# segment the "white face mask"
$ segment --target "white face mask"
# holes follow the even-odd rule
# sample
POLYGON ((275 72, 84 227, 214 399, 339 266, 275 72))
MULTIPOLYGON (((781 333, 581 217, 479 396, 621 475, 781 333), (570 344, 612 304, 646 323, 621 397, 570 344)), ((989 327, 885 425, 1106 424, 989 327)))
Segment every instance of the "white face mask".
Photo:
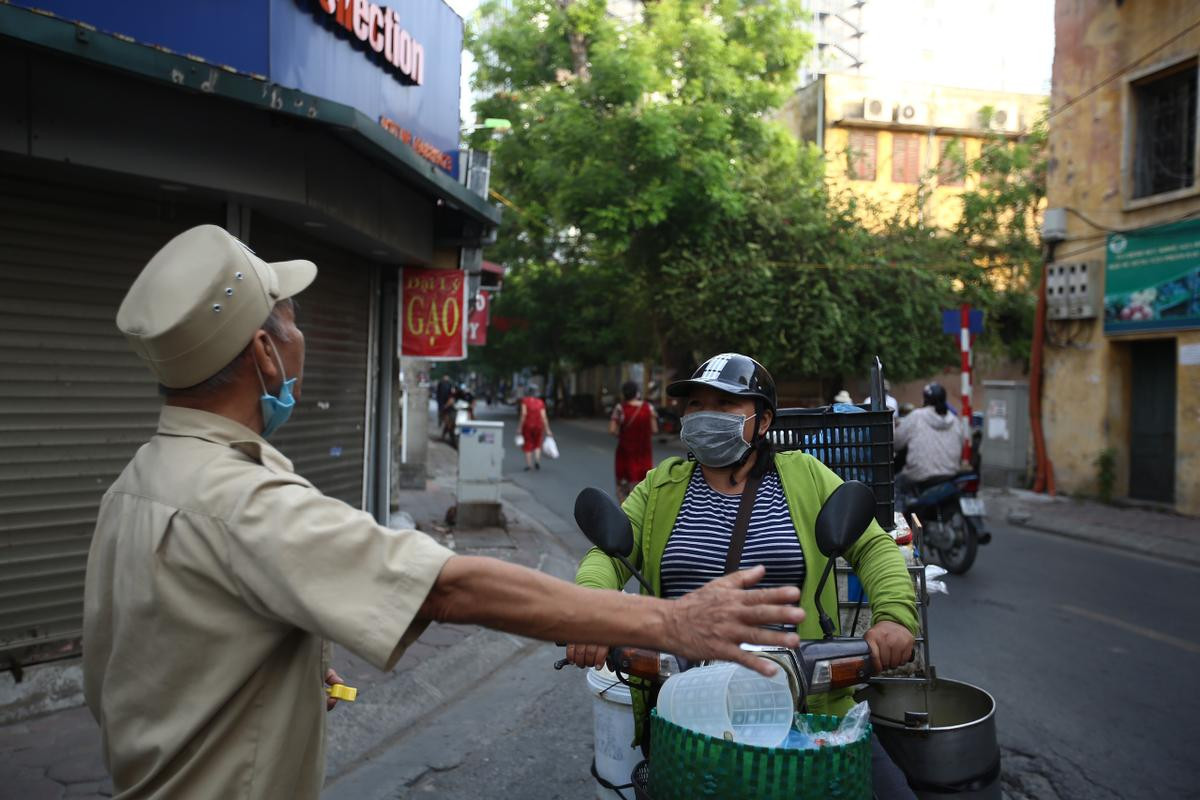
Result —
POLYGON ((730 466, 743 457, 751 446, 743 437, 745 422, 757 416, 708 411, 689 413, 682 418, 680 436, 683 443, 702 465, 717 468, 730 466))

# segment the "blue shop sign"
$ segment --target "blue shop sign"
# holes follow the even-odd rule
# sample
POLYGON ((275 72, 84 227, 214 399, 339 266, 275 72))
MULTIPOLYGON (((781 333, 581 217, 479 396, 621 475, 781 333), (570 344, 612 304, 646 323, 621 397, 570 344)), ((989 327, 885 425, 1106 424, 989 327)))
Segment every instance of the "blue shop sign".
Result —
POLYGON ((460 62, 463 39, 463 20, 441 0, 405 0, 403 5, 365 0, 129 0, 101 3, 94 0, 20 0, 14 4, 43 9, 63 18, 85 22, 102 31, 126 36, 146 45, 158 46, 266 78, 277 84, 354 107, 380 124, 451 175, 458 173, 460 62))

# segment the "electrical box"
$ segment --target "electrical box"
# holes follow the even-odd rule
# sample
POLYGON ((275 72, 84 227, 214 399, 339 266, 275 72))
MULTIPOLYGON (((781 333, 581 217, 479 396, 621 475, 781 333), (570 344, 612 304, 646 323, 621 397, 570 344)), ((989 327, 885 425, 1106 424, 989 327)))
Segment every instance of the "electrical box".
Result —
POLYGON ((1028 452, 1030 444, 1029 386, 1026 381, 982 381, 986 399, 981 447, 981 470, 984 485, 1012 488, 1024 488, 1028 466, 1028 452))
POLYGON ((484 503, 499 504, 504 453, 503 438, 504 422, 489 420, 472 420, 458 426, 458 467, 457 498, 459 505, 484 503))
POLYGON ((1098 262, 1056 262, 1047 266, 1047 317, 1053 320, 1088 319, 1099 316, 1100 268, 1098 262))
POLYGON ((1064 242, 1067 237, 1067 213, 1064 207, 1046 208, 1043 214, 1043 221, 1041 234, 1044 242, 1064 242))

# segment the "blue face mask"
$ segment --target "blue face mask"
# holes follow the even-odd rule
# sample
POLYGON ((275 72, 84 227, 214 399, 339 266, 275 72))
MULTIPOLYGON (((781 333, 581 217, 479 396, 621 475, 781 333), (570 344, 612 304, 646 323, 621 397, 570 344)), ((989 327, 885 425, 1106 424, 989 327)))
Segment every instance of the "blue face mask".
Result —
MULTIPOLYGON (((268 438, 288 420, 295 406, 295 400, 292 394, 292 388, 297 378, 286 379, 282 382, 278 396, 273 396, 268 392, 256 361, 255 366, 264 392, 260 399, 261 409, 264 426, 261 434, 264 438, 268 438)), ((273 348, 282 375, 287 375, 277 348, 273 348)))

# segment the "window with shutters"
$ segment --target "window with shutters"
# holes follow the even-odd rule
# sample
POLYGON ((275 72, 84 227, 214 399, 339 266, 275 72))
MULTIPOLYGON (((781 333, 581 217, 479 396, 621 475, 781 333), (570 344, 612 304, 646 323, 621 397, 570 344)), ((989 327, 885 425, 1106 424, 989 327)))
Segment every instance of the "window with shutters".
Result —
POLYGON ((919 176, 919 157, 922 138, 920 134, 897 134, 892 135, 893 146, 892 151, 892 182, 897 183, 917 183, 919 176))
POLYGON ((1130 83, 1130 110, 1132 114, 1132 152, 1131 199, 1139 199, 1188 189, 1196 185, 1197 109, 1197 59, 1193 58, 1130 83))
POLYGON ((964 185, 965 173, 965 149, 960 139, 942 139, 939 144, 938 185, 943 186, 949 186, 960 187, 964 185))
POLYGON ((877 133, 873 131, 851 130, 849 134, 848 153, 848 176, 853 180, 875 181, 876 174, 877 133))

